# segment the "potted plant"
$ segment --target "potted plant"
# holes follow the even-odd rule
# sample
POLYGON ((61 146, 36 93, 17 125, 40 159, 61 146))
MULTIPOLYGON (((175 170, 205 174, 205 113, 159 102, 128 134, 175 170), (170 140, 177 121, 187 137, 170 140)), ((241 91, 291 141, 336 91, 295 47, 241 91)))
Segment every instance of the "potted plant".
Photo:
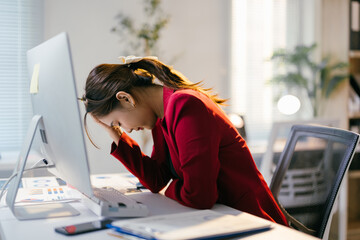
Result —
POLYGON ((138 23, 132 18, 121 13, 116 16, 117 21, 117 25, 112 28, 111 31, 117 34, 121 37, 121 41, 126 47, 126 49, 130 49, 131 52, 125 54, 138 55, 143 55, 148 56, 153 55, 157 55, 158 48, 157 44, 160 38, 160 32, 166 27, 170 20, 170 16, 164 13, 161 7, 161 0, 144 0, 144 6, 143 10, 145 18, 143 23, 138 23))
POLYGON ((269 82, 271 84, 284 87, 286 89, 306 90, 305 91, 311 103, 313 112, 313 117, 317 117, 320 100, 323 98, 328 98, 341 83, 349 77, 347 70, 348 64, 344 62, 332 62, 330 56, 324 58, 318 63, 312 60, 312 55, 317 46, 313 44, 309 46, 303 45, 296 46, 293 50, 282 49, 284 48, 275 50, 271 58, 271 60, 275 62, 279 73, 274 76, 269 82))

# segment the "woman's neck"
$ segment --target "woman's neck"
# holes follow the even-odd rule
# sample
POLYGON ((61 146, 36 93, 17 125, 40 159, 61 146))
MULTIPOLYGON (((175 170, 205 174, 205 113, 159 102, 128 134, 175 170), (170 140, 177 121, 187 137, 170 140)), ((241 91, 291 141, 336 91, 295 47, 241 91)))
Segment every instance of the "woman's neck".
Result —
POLYGON ((141 99, 140 100, 142 104, 146 105, 152 109, 158 118, 163 118, 164 114, 163 93, 163 86, 157 85, 153 85, 153 86, 142 88, 138 90, 141 99))

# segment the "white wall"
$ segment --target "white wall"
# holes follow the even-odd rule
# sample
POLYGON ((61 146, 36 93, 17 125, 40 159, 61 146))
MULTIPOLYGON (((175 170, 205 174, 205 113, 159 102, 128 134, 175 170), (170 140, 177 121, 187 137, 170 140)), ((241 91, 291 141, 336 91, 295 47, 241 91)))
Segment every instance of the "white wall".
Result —
MULTIPOLYGON (((160 42, 161 55, 160 60, 167 62, 175 56, 180 56, 173 66, 194 82, 203 80, 206 87, 213 87, 215 91, 219 93, 221 97, 228 98, 228 61, 229 0, 184 0, 180 1, 172 0, 163 0, 163 8, 171 17, 168 27, 162 32, 163 36, 160 42)), ((116 58, 123 53, 123 47, 119 41, 119 36, 109 30, 116 25, 115 16, 120 12, 141 20, 141 16, 135 16, 142 7, 141 0, 46 0, 44 4, 44 40, 64 31, 68 32, 72 51, 75 74, 77 80, 78 96, 82 95, 87 75, 94 66, 106 62, 117 62, 116 58)), ((101 129, 90 122, 90 129, 94 140, 102 149, 97 151, 91 144, 87 142, 91 171, 95 173, 124 171, 122 165, 109 155, 111 139, 101 129)), ((135 140, 140 141, 139 135, 132 134, 135 140)))

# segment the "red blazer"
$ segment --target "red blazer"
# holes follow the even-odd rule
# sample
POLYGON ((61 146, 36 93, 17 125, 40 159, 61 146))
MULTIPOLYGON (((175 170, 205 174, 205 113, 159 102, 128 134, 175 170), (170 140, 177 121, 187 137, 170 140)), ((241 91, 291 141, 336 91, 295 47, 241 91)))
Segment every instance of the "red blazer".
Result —
POLYGON ((129 171, 136 176, 145 187, 155 193, 159 192, 172 180, 164 194, 186 206, 201 209, 211 208, 215 203, 221 203, 242 211, 282 224, 287 225, 285 218, 275 201, 266 183, 257 168, 245 141, 240 135, 221 109, 210 99, 202 93, 192 90, 180 90, 174 91, 164 87, 164 117, 158 120, 155 127, 152 131, 154 143, 152 155, 149 157, 142 153, 137 143, 124 132, 117 146, 112 144, 111 154, 122 162, 129 171))

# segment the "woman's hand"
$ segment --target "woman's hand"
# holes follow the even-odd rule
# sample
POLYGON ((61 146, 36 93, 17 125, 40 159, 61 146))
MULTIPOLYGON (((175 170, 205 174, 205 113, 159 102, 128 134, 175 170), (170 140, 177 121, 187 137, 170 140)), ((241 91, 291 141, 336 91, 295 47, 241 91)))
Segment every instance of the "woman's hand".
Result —
POLYGON ((117 145, 120 139, 123 132, 121 128, 118 123, 117 125, 112 123, 112 125, 110 126, 104 123, 97 118, 92 115, 91 115, 95 122, 105 129, 108 133, 115 143, 117 145))

